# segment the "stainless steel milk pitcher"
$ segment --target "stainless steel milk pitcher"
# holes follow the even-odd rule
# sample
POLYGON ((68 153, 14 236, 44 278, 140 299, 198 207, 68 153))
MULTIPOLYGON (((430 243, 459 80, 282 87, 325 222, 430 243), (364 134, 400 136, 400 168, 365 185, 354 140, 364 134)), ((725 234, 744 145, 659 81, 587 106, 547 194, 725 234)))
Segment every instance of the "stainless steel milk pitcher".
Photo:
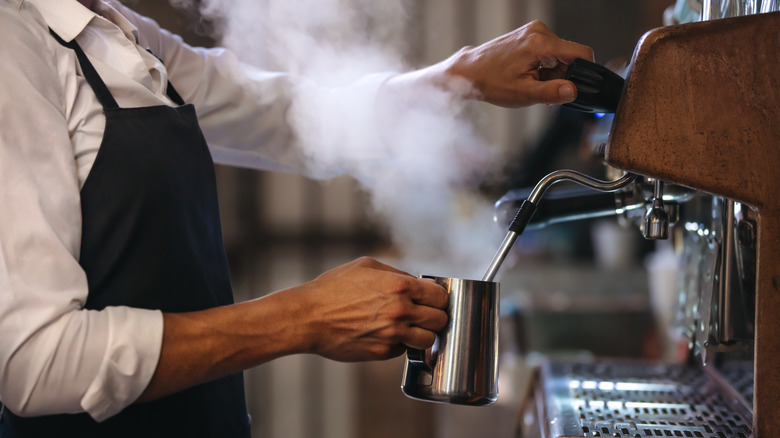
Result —
POLYGON ((443 331, 437 333, 434 345, 426 350, 408 349, 402 385, 403 392, 409 397, 426 401, 468 405, 489 405, 496 401, 498 394, 498 338, 499 316, 499 283, 443 277, 423 276, 423 278, 431 278, 448 290, 450 297, 448 308, 448 324, 443 331))

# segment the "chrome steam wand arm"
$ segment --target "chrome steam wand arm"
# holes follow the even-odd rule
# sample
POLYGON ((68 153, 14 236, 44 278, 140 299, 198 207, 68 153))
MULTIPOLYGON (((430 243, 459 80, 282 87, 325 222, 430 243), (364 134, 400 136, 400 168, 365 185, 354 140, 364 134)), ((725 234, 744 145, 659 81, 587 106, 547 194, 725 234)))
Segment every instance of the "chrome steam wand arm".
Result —
POLYGON ((573 170, 558 170, 547 175, 538 182, 527 199, 523 201, 514 218, 509 226, 509 230, 483 277, 482 281, 492 282, 514 243, 530 221, 540 200, 548 188, 559 181, 571 181, 595 190, 606 192, 615 191, 634 181, 636 175, 627 173, 614 181, 603 181, 573 170))

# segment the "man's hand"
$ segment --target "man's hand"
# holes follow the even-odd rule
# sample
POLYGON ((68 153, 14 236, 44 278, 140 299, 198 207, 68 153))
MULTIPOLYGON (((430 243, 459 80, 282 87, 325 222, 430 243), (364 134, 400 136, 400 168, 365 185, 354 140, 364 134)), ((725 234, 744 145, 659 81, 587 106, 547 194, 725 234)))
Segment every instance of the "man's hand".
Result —
POLYGON ((323 274, 311 282, 280 294, 295 294, 300 305, 298 318, 302 328, 309 328, 300 335, 308 337, 310 352, 335 360, 350 361, 384 359, 397 356, 408 347, 423 349, 432 345, 435 339, 434 332, 443 329, 448 321, 444 310, 448 302, 448 295, 445 289, 432 281, 419 279, 370 258, 364 257, 323 274))
POLYGON ((537 20, 515 30, 476 47, 465 47, 444 61, 423 69, 399 75, 389 80, 385 86, 386 96, 400 95, 403 99, 406 94, 414 95, 415 86, 434 85, 459 97, 479 100, 505 107, 521 107, 536 104, 561 104, 576 100, 576 88, 572 82, 562 79, 569 64, 576 58, 582 58, 590 61, 594 60, 592 48, 560 39, 545 25, 537 20))
POLYGON ((576 99, 576 89, 572 83, 563 79, 567 67, 575 58, 582 58, 590 61, 594 60, 592 48, 560 39, 547 26, 536 20, 524 26, 477 47, 466 47, 447 60, 449 74, 467 79, 473 86, 471 97, 486 101, 498 105, 510 107, 525 106, 537 103, 552 104, 567 103, 576 99))

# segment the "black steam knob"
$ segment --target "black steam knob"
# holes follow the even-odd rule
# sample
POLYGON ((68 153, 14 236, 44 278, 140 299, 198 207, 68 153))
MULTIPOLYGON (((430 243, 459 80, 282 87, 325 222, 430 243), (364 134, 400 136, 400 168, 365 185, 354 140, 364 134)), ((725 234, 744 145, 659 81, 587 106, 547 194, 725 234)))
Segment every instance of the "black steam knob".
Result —
POLYGON ((580 111, 596 113, 615 113, 625 81, 621 76, 601 65, 577 58, 568 67, 564 78, 573 82, 577 89, 577 99, 570 103, 563 105, 580 111))

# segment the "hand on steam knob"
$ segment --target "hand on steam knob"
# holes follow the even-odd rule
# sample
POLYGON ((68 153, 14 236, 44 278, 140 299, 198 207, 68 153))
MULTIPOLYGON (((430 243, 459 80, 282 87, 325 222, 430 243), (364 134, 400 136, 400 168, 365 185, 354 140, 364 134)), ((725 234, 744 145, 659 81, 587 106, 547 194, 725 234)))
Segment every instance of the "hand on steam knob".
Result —
POLYGON ((573 83, 563 79, 567 67, 576 57, 594 61, 593 50, 589 47, 560 39, 543 22, 533 21, 515 30, 476 47, 465 47, 444 61, 423 69, 397 76, 389 81, 386 87, 397 90, 416 84, 425 83, 434 84, 464 98, 479 100, 505 107, 521 107, 539 103, 546 104, 559 104, 571 102, 576 99, 576 89, 573 83))

